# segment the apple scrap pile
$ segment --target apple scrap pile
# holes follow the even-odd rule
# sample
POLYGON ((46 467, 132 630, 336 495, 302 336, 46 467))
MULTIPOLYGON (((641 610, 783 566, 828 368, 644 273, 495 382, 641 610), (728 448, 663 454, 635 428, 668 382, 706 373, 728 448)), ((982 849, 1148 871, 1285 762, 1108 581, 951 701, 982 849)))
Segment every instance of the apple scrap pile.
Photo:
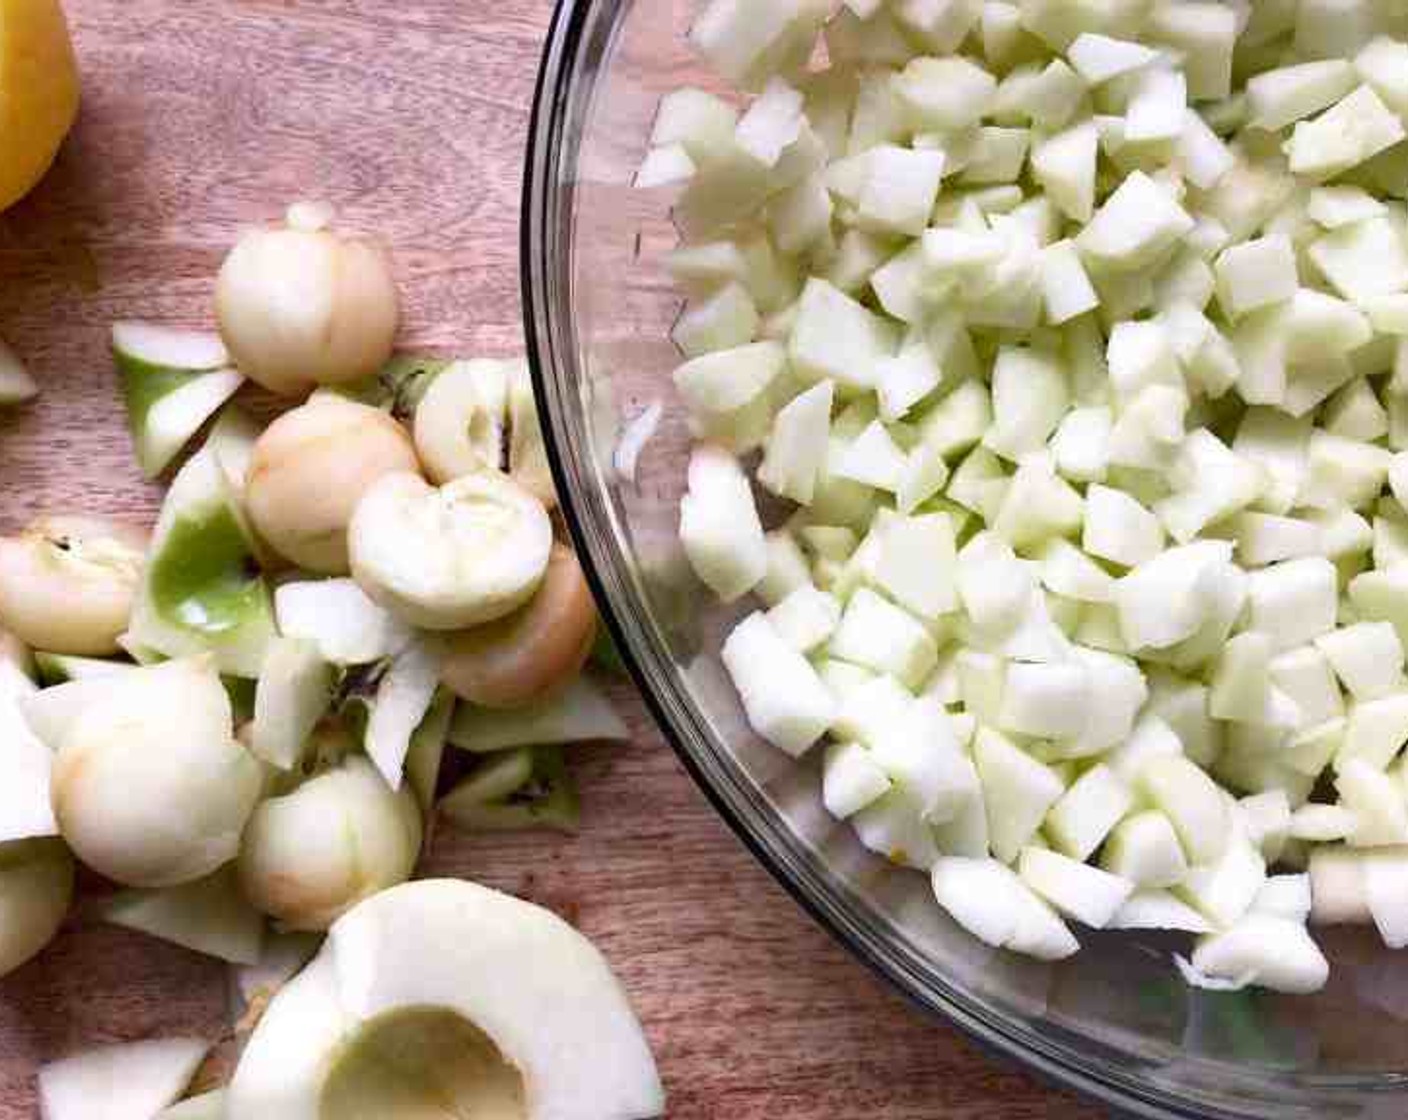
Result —
POLYGON ((1306 922, 1373 922, 1391 947, 1408 942, 1408 683, 1408 145, 1408 13, 1401 4, 1340 0, 1205 3, 1186 0, 848 0, 835 14, 820 0, 713 0, 693 25, 691 43, 718 74, 755 96, 742 108, 694 87, 664 97, 637 185, 670 188, 683 241, 665 263, 690 298, 672 333, 687 360, 673 376, 696 433, 679 533, 697 575, 726 603, 753 593, 767 607, 738 621, 721 653, 756 733, 794 756, 824 738, 824 804, 878 854, 931 873, 937 903, 985 943, 1056 959, 1079 949, 1066 918, 1092 928, 1185 930, 1197 937, 1183 971, 1193 983, 1313 992, 1329 973, 1306 922), (753 483, 796 509, 771 532, 759 521, 753 483))
MULTIPOLYGON (((576 826, 577 805, 560 746, 627 735, 604 696, 579 675, 598 635, 595 608, 573 552, 553 539, 553 494, 525 362, 392 358, 399 305, 386 260, 369 242, 332 232, 323 208, 295 205, 283 227, 250 232, 228 256, 217 282, 218 337, 140 323, 119 323, 112 332, 139 463, 155 478, 221 410, 204 444, 174 474, 153 534, 98 518, 53 516, 0 543, 0 710, 8 768, 0 799, 0 976, 32 957, 53 937, 72 902, 75 858, 125 889, 92 901, 91 915, 230 961, 258 1026, 230 1087, 172 1113, 257 1118, 347 1114, 328 1101, 361 1101, 364 1114, 399 1115, 426 1099, 519 1116, 524 1092, 552 1116, 657 1115, 660 1090, 651 1056, 625 998, 596 951, 569 927, 535 907, 462 882, 409 884, 433 813, 468 829, 576 826), (274 393, 308 398, 263 429, 228 401, 246 375, 274 393), (445 744, 471 752, 477 763, 436 803, 445 744), (603 1081, 576 1062, 612 1072, 581 1112, 558 1099, 603 1081), (444 1060, 416 1066, 407 1031, 444 1060), (265 1003, 316 952, 299 978, 265 1003), (517 1113, 485 1102, 519 1101, 517 1113)), ((208 1047, 188 1039, 84 1053, 41 1070, 40 1095, 47 1120, 87 1117, 119 1076, 125 1115, 154 1115, 178 1097, 208 1047)))

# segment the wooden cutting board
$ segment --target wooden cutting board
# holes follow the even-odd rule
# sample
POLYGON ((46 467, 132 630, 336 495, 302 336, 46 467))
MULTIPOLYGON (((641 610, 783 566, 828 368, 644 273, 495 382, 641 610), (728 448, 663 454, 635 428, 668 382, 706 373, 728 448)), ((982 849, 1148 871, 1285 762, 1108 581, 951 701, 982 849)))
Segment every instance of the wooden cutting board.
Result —
MULTIPOLYGON (((241 225, 273 219, 294 198, 322 198, 393 245, 406 306, 405 345, 457 354, 506 354, 520 347, 516 234, 522 153, 541 40, 551 13, 546 0, 67 0, 85 81, 82 119, 50 176, 32 197, 0 218, 0 331, 28 361, 44 390, 35 405, 0 419, 0 530, 15 530, 39 511, 93 510, 152 519, 160 493, 135 470, 106 345, 108 323, 123 316, 208 325, 214 272, 241 225)), ((749 856, 697 791, 627 688, 617 696, 637 733, 632 747, 577 752, 585 828, 573 839, 540 834, 469 839, 440 829, 426 871, 470 877, 548 905, 595 938, 628 986, 659 1058, 674 1120, 814 1120, 1093 1116, 1096 1112, 983 1055, 949 1026, 922 1017, 829 939, 749 856)), ((0 1120, 31 1118, 36 1064, 87 1045, 186 1032, 217 1039, 228 1029, 223 967, 175 947, 77 920, 41 959, 0 983, 0 1120)))

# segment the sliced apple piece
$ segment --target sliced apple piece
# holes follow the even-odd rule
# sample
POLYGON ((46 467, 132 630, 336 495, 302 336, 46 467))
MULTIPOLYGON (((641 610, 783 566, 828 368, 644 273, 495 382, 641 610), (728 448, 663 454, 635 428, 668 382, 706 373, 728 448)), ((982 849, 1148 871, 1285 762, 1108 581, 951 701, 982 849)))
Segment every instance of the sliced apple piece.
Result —
POLYGON ((429 708, 411 737, 410 746, 405 759, 405 777, 429 826, 444 749, 446 745, 455 707, 455 696, 446 689, 440 688, 436 693, 429 708))
POLYGON ((412 639, 411 629, 369 598, 352 579, 343 578, 285 583, 275 591, 275 609, 281 633, 287 637, 305 639, 314 643, 325 660, 335 665, 344 666, 369 664, 399 654, 412 639))
POLYGON ((516 710, 491 710, 460 704, 447 737, 454 746, 475 753, 484 753, 534 745, 568 744, 580 742, 628 742, 631 733, 600 688, 583 677, 578 679, 543 704, 516 710))
POLYGON ((231 864, 203 879, 166 889, 124 891, 103 900, 95 907, 95 914, 106 923, 132 929, 235 964, 253 965, 260 960, 265 925, 263 916, 251 907, 241 892, 231 864))
POLYGON ((156 527, 149 559, 133 609, 128 635, 135 641, 174 658, 211 651, 223 672, 253 679, 259 676, 267 645, 275 632, 270 592, 262 576, 252 573, 256 560, 238 515, 234 494, 214 454, 206 448, 190 459, 173 480, 156 527))
POLYGON ((379 681, 371 703, 364 738, 365 750, 386 783, 394 790, 400 788, 406 759, 411 747, 414 734, 427 715, 436 694, 440 668, 438 659, 430 648, 422 642, 412 642, 391 661, 379 681))
POLYGON ((456 825, 470 831, 500 831, 545 827, 566 832, 575 832, 581 815, 576 789, 566 768, 561 748, 556 746, 521 748, 488 756, 471 775, 454 788, 439 804, 440 811, 456 825))
POLYGON ((140 467, 148 477, 156 477, 169 465, 206 421, 237 391, 244 378, 231 367, 228 354, 218 336, 128 320, 112 327, 112 350, 122 377, 128 421, 140 467))
POLYGON ((256 690, 251 748, 255 755, 285 772, 297 765, 310 732, 327 710, 331 699, 332 671, 312 642, 302 638, 276 637, 270 641, 256 690))
POLYGON ((67 847, 58 839, 37 839, 0 843, 0 978, 8 974, 35 956, 52 941, 69 910, 73 894, 75 863, 67 847))
POLYGON ((579 933, 545 910, 466 882, 430 879, 393 888, 363 903, 335 924, 322 954, 275 997, 250 1040, 230 1085, 226 1113, 234 1120, 312 1120, 325 1115, 430 1116, 442 1111, 468 1115, 522 1115, 528 1120, 646 1120, 664 1114, 664 1095, 648 1045, 621 989, 598 952, 579 933))
POLYGON ((140 1120, 154 1116, 180 1097, 211 1047, 199 1039, 178 1038, 101 1046, 40 1067, 38 1078, 40 1113, 42 1120, 140 1120))

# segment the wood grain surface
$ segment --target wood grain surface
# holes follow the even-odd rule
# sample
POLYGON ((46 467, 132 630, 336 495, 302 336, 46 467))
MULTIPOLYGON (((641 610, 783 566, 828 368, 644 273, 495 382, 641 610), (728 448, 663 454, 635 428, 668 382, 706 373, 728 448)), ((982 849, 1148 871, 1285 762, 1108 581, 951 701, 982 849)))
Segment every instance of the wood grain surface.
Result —
MULTIPOLYGON (((405 302, 405 345, 456 353, 502 354, 518 349, 520 336, 516 233, 521 157, 541 38, 551 15, 547 0, 67 0, 85 83, 81 120, 50 176, 28 200, 0 217, 0 332, 24 355, 44 389, 38 403, 0 421, 0 530, 16 529, 39 510, 90 510, 153 517, 159 494, 135 470, 106 347, 106 325, 120 316, 208 324, 213 273, 241 226, 274 218, 295 197, 329 199, 350 223, 377 233, 393 246, 405 302)), ((535 834, 473 839, 438 831, 425 870, 474 878, 551 906, 595 939, 628 986, 658 1056, 675 1120, 814 1120, 1093 1116, 1094 1110, 984 1056, 950 1027, 922 1017, 834 944, 750 858, 696 790, 633 696, 619 692, 637 735, 629 749, 578 752, 585 827, 574 839, 535 834)), ((76 920, 42 959, 0 983, 0 1120, 31 1118, 36 1064, 96 1043, 192 1032, 216 1039, 228 1030, 226 980, 222 966, 165 944, 76 920)))

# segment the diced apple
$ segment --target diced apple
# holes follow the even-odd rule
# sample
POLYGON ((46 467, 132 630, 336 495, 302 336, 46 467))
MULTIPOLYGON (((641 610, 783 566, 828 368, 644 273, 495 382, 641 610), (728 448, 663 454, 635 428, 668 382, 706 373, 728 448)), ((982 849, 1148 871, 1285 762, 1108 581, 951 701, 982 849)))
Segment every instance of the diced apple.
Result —
POLYGON ((883 796, 891 787, 890 779, 864 746, 856 742, 832 743, 827 747, 824 758, 822 796, 827 811, 839 819, 846 819, 883 796))
POLYGON ((1354 847, 1381 847, 1408 843, 1408 807, 1405 803, 1402 788, 1387 774, 1362 757, 1351 756, 1337 761, 1338 771, 1335 786, 1343 806, 1355 814, 1358 824, 1347 842, 1354 847))
MULTIPOLYGON (((1105 765, 1096 765, 1074 782, 1048 812, 1043 831, 1057 849, 1076 860, 1087 860, 1101 845, 1133 805, 1133 798, 1128 786, 1105 765)), ((1106 865, 1106 869, 1120 875, 1124 872, 1106 865)))
POLYGON ((1232 831, 1231 815, 1222 792, 1206 773, 1185 757, 1174 755, 1163 755, 1146 760, 1134 780, 1138 789, 1169 818, 1191 863, 1201 866, 1211 864, 1220 859, 1227 848, 1232 831))
POLYGON ((1213 928, 1207 919, 1168 890, 1145 888, 1136 890, 1116 912, 1107 925, 1109 929, 1157 929, 1196 933, 1211 933, 1213 928))
POLYGON ((960 129, 976 123, 988 110, 997 87, 996 79, 976 64, 962 57, 955 56, 946 58, 923 57, 913 60, 895 80, 895 89, 915 129, 948 130, 960 129))
POLYGON ((1123 271, 1139 268, 1157 259, 1194 225, 1193 220, 1158 183, 1142 172, 1136 171, 1130 174, 1110 196, 1077 238, 1077 244, 1086 257, 1104 266, 1123 271))
POLYGON ((762 614, 752 614, 736 625, 719 654, 739 693, 750 724, 761 737, 788 754, 799 757, 829 728, 836 716, 835 702, 806 658, 786 644, 762 614))
POLYGON ((1322 179, 1329 178, 1362 163, 1403 140, 1405 135, 1404 125, 1384 104, 1371 87, 1362 85, 1312 120, 1297 123, 1287 147, 1290 170, 1295 174, 1322 179))
POLYGON ((1188 864, 1172 823, 1164 813, 1156 810, 1146 810, 1129 816, 1118 823, 1106 842, 1101 857, 1101 866, 1110 872, 1132 882, 1141 888, 1166 888, 1175 886, 1187 876, 1188 864))
POLYGON ((1032 758, 1003 736, 987 728, 980 727, 974 742, 974 760, 982 784, 990 839, 994 855, 1005 863, 1012 862, 1038 829, 1050 808, 1065 791, 1061 780, 1053 770, 1032 758))
POLYGON ((1302 924, 1277 916, 1252 912, 1226 931, 1202 938, 1192 956, 1193 968, 1210 977, 1254 984, 1274 990, 1297 994, 1309 994, 1323 987, 1328 977, 1328 963, 1302 924))
POLYGON ((1075 953, 1080 946, 1059 917, 1011 869, 994 859, 943 857, 935 863, 932 874, 932 886, 937 903, 961 926, 984 943, 1048 960, 1062 959, 1075 953))
POLYGON ((893 676, 911 687, 917 686, 931 671, 938 657, 934 640, 921 622, 901 608, 894 605, 867 588, 860 588, 851 598, 828 648, 831 655, 893 676))

